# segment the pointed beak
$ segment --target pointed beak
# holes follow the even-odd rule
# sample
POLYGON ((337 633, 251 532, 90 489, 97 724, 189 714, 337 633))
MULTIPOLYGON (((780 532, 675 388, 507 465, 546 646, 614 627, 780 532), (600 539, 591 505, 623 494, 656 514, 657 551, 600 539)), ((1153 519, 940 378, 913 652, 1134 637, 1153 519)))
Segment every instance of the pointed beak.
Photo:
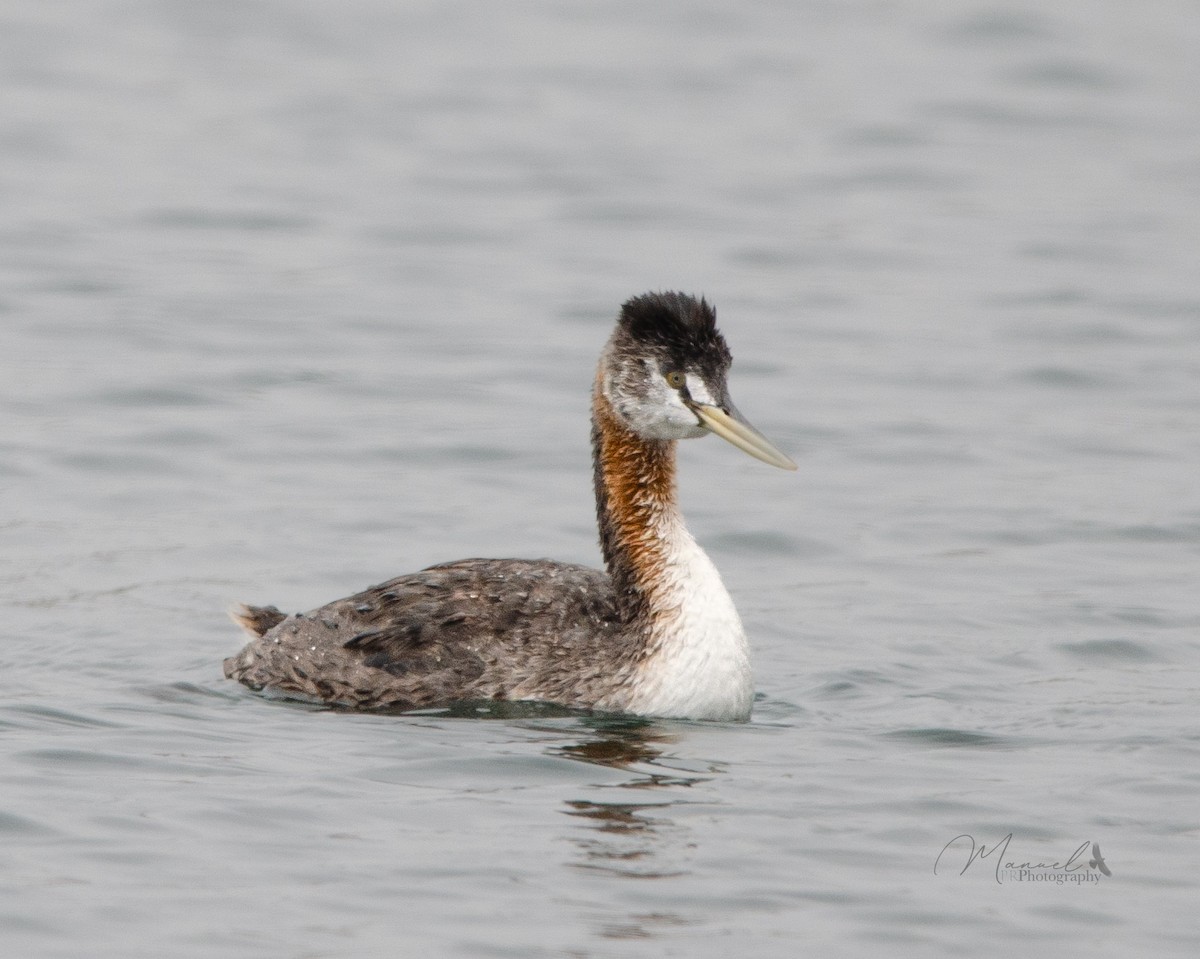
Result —
POLYGON ((709 430, 750 455, 771 465, 788 470, 796 470, 798 466, 756 429, 730 404, 724 409, 708 404, 692 403, 691 407, 703 425, 709 430))

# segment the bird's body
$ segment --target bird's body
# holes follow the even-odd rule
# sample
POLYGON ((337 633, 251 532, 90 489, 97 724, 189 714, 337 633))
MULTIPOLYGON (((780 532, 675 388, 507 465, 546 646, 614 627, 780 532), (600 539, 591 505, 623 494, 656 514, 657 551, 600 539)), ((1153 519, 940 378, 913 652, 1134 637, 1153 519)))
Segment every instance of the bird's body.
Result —
POLYGON ((752 691, 748 647, 738 614, 712 563, 686 529, 675 499, 675 441, 714 431, 759 458, 788 469, 795 466, 741 419, 729 401, 724 379, 731 359, 708 304, 679 294, 650 294, 628 301, 602 357, 593 394, 592 435, 598 522, 606 571, 546 560, 470 559, 439 565, 392 580, 308 613, 287 617, 272 607, 238 607, 232 615, 254 639, 237 655, 225 660, 225 675, 251 686, 353 708, 405 710, 441 706, 465 700, 533 700, 574 708, 667 717, 742 719, 750 714, 752 691))

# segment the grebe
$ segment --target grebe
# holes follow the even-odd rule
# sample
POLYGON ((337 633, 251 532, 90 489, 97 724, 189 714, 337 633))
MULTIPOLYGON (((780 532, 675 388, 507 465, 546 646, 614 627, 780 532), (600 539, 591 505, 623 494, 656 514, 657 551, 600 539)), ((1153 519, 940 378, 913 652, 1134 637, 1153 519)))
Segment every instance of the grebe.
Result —
POLYGON ((356 709, 401 711, 475 700, 529 700, 582 709, 660 717, 736 720, 750 716, 753 693, 747 642, 740 619, 714 565, 687 530, 675 500, 675 441, 713 433, 771 465, 794 471, 796 465, 746 422, 731 403, 725 379, 732 358, 708 302, 678 293, 649 293, 626 301, 599 363, 592 398, 592 442, 597 518, 606 571, 546 560, 471 559, 431 566, 304 614, 286 616, 274 607, 237 606, 229 614, 254 639, 224 664, 225 675, 250 687, 356 709))

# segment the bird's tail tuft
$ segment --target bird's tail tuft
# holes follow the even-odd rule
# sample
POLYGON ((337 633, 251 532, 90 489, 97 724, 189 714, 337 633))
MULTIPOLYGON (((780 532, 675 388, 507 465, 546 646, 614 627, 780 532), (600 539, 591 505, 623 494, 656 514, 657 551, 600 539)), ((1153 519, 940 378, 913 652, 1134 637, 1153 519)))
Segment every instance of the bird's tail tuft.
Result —
POLYGON ((238 603, 229 608, 227 612, 231 619, 249 635, 256 638, 264 635, 287 617, 275 606, 259 607, 242 603, 238 603))

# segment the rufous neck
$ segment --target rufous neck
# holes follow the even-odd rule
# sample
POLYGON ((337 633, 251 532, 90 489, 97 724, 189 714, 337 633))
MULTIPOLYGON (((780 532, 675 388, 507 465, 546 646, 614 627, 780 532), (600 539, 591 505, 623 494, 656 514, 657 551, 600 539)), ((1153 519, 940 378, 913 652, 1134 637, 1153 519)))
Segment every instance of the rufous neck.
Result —
POLYGON ((668 531, 683 525, 676 504, 675 471, 675 441, 643 439, 621 422, 606 397, 598 387, 594 393, 592 433, 594 477, 600 542, 606 566, 612 578, 622 612, 631 617, 648 616, 653 612, 657 584, 668 564, 668 531))

